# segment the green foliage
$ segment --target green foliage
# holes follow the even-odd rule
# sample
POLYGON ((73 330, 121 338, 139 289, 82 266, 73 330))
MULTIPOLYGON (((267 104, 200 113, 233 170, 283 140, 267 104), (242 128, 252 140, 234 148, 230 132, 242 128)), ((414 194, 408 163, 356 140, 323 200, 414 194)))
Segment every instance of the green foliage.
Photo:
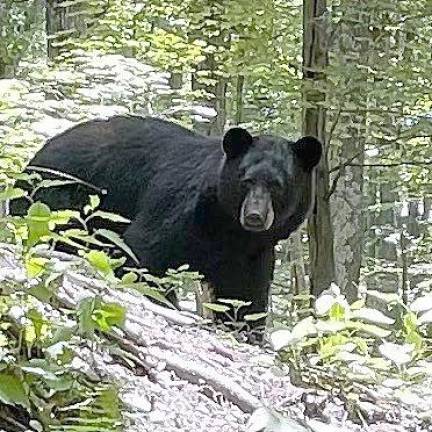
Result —
POLYGON ((335 285, 331 290, 325 293, 316 300, 315 309, 316 318, 309 317, 301 320, 290 329, 277 329, 271 335, 271 340, 275 349, 279 351, 282 360, 291 364, 294 368, 321 367, 329 368, 335 373, 343 374, 348 380, 359 382, 376 382, 387 377, 396 377, 417 382, 420 377, 430 375, 429 361, 430 357, 430 336, 429 319, 432 303, 428 296, 420 298, 412 305, 409 311, 405 306, 399 309, 402 311, 401 319, 395 320, 377 310, 365 307, 363 301, 357 301, 350 306, 335 285))
MULTIPOLYGON (((121 418, 119 408, 118 391, 111 386, 102 385, 95 389, 73 366, 77 344, 81 343, 76 330, 81 328, 82 314, 77 314, 78 320, 74 322, 73 315, 51 315, 52 308, 45 306, 45 299, 40 300, 27 288, 35 284, 14 285, 3 282, 0 300, 0 401, 4 404, 14 406, 18 411, 22 410, 21 419, 28 417, 37 421, 44 430, 65 430, 59 428, 69 425, 91 431, 97 423, 110 431, 119 431, 121 418)), ((93 335, 94 330, 110 331, 113 326, 122 326, 125 318, 124 308, 115 304, 102 302, 97 297, 92 303, 89 334, 93 335)), ((40 280, 52 278, 52 274, 48 273, 35 276, 40 280)), ((43 264, 47 266, 49 261, 44 259, 43 264)), ((35 262, 39 257, 33 257, 35 262)))
POLYGON ((0 28, 2 29, 0 43, 0 78, 4 77, 4 74, 9 73, 15 69, 20 59, 25 56, 31 54, 41 54, 43 47, 43 16, 39 0, 30 0, 23 2, 18 2, 14 0, 5 0, 0 7, 0 28))
POLYGON ((225 324, 231 327, 238 328, 242 328, 245 324, 249 324, 266 317, 268 313, 256 313, 248 314, 244 315, 242 319, 238 318, 242 308, 250 306, 253 303, 235 299, 225 299, 219 298, 216 303, 203 303, 203 307, 211 311, 218 313, 223 313, 226 317, 225 324))
POLYGON ((50 427, 50 431, 57 432, 62 432, 66 430, 84 432, 91 432, 103 430, 109 432, 120 432, 122 429, 122 424, 121 405, 118 396, 118 389, 112 385, 100 385, 95 388, 85 387, 81 388, 80 397, 75 403, 63 408, 58 423, 50 427))
POLYGON ((126 314, 125 309, 117 304, 103 302, 99 296, 82 299, 78 307, 79 327, 80 334, 86 337, 92 338, 95 330, 103 331, 106 332, 111 330, 113 326, 117 326, 122 327, 124 323, 126 314))
POLYGON ((17 377, 14 373, 3 370, 0 374, 0 399, 3 403, 13 405, 20 405, 25 408, 29 408, 30 404, 28 396, 28 390, 26 390, 26 387, 23 382, 22 377, 17 377))

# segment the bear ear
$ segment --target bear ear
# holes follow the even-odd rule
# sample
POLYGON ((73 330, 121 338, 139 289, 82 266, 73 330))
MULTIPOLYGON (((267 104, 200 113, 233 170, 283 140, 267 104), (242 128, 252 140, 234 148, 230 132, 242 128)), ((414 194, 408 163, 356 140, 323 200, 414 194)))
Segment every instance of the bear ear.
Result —
POLYGON ((244 129, 240 128, 232 128, 226 132, 223 138, 223 142, 222 146, 225 153, 228 159, 234 158, 243 154, 248 150, 251 145, 253 140, 252 136, 249 132, 244 129))
POLYGON ((294 151, 302 163, 304 168, 308 170, 312 170, 319 162, 321 158, 322 154, 322 146, 321 142, 317 139, 310 136, 300 138, 297 142, 294 143, 294 151))

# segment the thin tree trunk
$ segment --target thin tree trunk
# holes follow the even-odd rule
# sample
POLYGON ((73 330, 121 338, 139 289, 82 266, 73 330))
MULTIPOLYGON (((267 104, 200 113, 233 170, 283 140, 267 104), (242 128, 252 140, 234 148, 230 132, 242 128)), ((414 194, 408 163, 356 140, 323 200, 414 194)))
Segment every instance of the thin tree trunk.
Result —
POLYGON ((309 293, 309 288, 306 276, 306 272, 304 259, 303 254, 302 234, 302 230, 298 230, 290 236, 288 243, 288 247, 289 255, 288 259, 290 266, 290 270, 293 287, 292 291, 294 295, 305 295, 309 293))
POLYGON ((237 74, 236 93, 236 124, 238 124, 242 123, 243 119, 243 93, 245 77, 241 74, 237 74))
MULTIPOLYGON (((303 5, 303 99, 305 107, 303 111, 303 134, 315 136, 325 145, 326 111, 324 105, 326 98, 323 85, 325 78, 325 70, 328 63, 327 40, 327 26, 325 18, 326 6, 326 0, 304 0, 303 5)), ((323 290, 329 287, 334 278, 333 234, 328 196, 329 186, 329 172, 326 151, 318 167, 316 175, 316 203, 314 213, 309 220, 310 254, 311 280, 311 291, 314 296, 318 296, 323 290)))
POLYGON ((426 221, 429 221, 429 219, 432 215, 432 197, 430 196, 424 196, 423 201, 424 208, 423 213, 422 219, 426 221))

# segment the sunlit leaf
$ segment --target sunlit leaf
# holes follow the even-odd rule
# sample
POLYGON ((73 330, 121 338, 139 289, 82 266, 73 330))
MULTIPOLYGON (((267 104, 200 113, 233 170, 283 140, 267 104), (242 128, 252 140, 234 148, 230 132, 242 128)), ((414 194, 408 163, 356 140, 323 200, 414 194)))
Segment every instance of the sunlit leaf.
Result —
POLYGON ((242 318, 246 321, 256 321, 265 318, 267 315, 267 313, 255 313, 251 314, 247 314, 242 318))
POLYGON ((28 226, 28 245, 32 246, 39 242, 44 236, 49 236, 51 232, 49 226, 51 214, 49 207, 42 203, 36 202, 30 206, 27 215, 26 219, 28 226))
POLYGON ((0 374, 0 399, 3 403, 11 405, 15 405, 15 404, 23 406, 25 408, 29 408, 30 406, 27 392, 21 379, 10 372, 1 371, 0 374))
POLYGON ((112 222, 123 223, 130 223, 130 220, 122 216, 112 213, 100 210, 97 210, 88 217, 87 220, 92 219, 97 217, 103 219, 108 220, 112 222))
POLYGON ((352 317, 378 324, 390 325, 394 324, 395 320, 387 316, 382 312, 375 309, 365 307, 360 309, 352 311, 352 317))
POLYGON ((0 201, 11 200, 15 199, 20 198, 27 195, 27 192, 19 188, 7 187, 6 189, 2 190, 0 190, 0 201))
POLYGON ((99 235, 107 239, 115 245, 117 246, 129 255, 135 262, 135 263, 139 264, 139 260, 138 259, 131 249, 120 236, 120 235, 113 231, 105 229, 100 229, 96 230, 95 235, 99 235))
POLYGON ((230 307, 218 304, 212 303, 202 303, 203 307, 212 311, 222 313, 230 311, 230 307))

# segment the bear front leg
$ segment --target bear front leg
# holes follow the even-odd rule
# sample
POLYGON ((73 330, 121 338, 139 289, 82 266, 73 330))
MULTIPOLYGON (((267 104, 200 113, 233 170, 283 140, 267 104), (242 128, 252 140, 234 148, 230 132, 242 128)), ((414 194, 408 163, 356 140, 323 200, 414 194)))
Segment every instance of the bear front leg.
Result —
MULTIPOLYGON (((132 250, 136 256, 139 262, 138 267, 147 269, 152 275, 160 277, 164 276, 168 268, 176 268, 176 264, 173 257, 169 256, 166 251, 171 251, 172 249, 169 244, 165 235, 158 233, 156 224, 152 224, 146 212, 144 211, 137 215, 123 234, 123 238, 126 243, 132 250)), ((166 286, 165 298, 177 309, 179 309, 179 302, 176 290, 166 286)), ((135 267, 138 265, 129 257, 126 266, 135 267)))
MULTIPOLYGON (((222 298, 235 299, 247 302, 251 302, 251 306, 246 306, 239 309, 235 317, 237 322, 244 322, 248 327, 253 329, 264 328, 266 320, 265 317, 255 320, 246 321, 245 316, 252 314, 268 312, 268 303, 271 280, 272 282, 274 263, 274 252, 273 247, 266 247, 253 254, 239 253, 229 260, 225 258, 218 267, 214 275, 216 279, 214 282, 216 298, 222 298)), ((223 321, 229 321, 226 315, 217 314, 217 317, 223 319, 223 321)), ((229 314, 233 316, 233 310, 229 314)))

